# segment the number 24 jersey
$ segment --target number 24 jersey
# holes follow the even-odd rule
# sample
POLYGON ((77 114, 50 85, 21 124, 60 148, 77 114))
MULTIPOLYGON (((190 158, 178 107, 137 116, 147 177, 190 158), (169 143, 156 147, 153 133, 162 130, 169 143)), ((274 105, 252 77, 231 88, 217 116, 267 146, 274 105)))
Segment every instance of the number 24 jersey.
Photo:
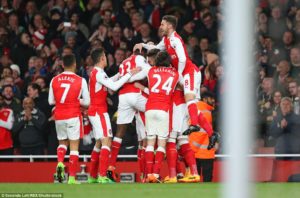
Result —
POLYGON ((148 75, 148 79, 149 93, 148 100, 146 104, 146 111, 149 110, 162 110, 168 112, 171 106, 172 102, 172 96, 175 88, 178 82, 179 76, 179 75, 175 68, 169 67, 160 67, 154 66, 149 70, 148 75))

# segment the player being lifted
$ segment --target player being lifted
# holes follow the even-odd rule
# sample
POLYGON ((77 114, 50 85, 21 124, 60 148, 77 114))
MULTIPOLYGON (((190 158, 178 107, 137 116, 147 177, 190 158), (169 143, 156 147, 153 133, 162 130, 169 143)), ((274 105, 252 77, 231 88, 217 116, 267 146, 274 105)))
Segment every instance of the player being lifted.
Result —
POLYGON ((119 92, 119 103, 118 108, 117 127, 117 131, 115 136, 113 139, 111 148, 112 148, 110 160, 109 165, 108 177, 113 180, 117 180, 114 171, 117 158, 121 145, 123 137, 126 131, 128 124, 132 122, 135 115, 137 111, 141 112, 145 112, 146 97, 142 94, 140 89, 134 86, 134 81, 143 79, 146 76, 139 74, 145 70, 149 70, 151 66, 147 62, 145 58, 141 55, 134 54, 129 57, 123 61, 119 68, 119 76, 121 77, 126 75, 130 70, 135 68, 140 67, 142 71, 138 74, 134 76, 130 79, 128 83, 125 83, 119 92))
POLYGON ((146 104, 146 111, 145 115, 146 119, 147 145, 145 154, 146 160, 146 169, 147 177, 146 181, 151 183, 155 183, 159 182, 159 175, 162 163, 164 159, 165 153, 166 142, 168 138, 170 129, 169 124, 169 113, 172 103, 172 95, 179 78, 178 71, 177 73, 176 69, 171 67, 171 59, 167 52, 159 52, 156 58, 156 62, 154 66, 149 70, 147 77, 148 77, 149 93, 148 100, 146 104), (157 142, 157 148, 154 156, 154 147, 157 142))
POLYGON ((200 112, 201 122, 199 127, 198 120, 198 111, 196 103, 200 97, 201 74, 198 68, 193 64, 188 55, 182 39, 176 31, 177 21, 176 17, 171 15, 165 15, 162 19, 160 27, 163 37, 159 44, 155 45, 141 43, 134 45, 134 50, 139 49, 146 48, 147 50, 155 48, 167 51, 172 59, 172 66, 176 68, 179 73, 183 78, 184 87, 183 85, 184 97, 190 118, 190 124, 189 128, 184 131, 184 134, 188 134, 192 132, 196 132, 200 130, 200 125, 203 128, 207 131, 213 132, 209 122, 208 122, 200 112))
POLYGON ((116 91, 128 81, 130 77, 138 72, 139 68, 128 69, 124 75, 117 81, 113 81, 113 79, 109 78, 104 71, 104 69, 107 65, 107 60, 103 48, 92 50, 91 57, 94 63, 94 67, 90 75, 90 80, 89 85, 90 91, 91 103, 88 110, 88 115, 92 125, 93 129, 94 136, 96 140, 95 146, 91 154, 91 168, 90 177, 88 181, 90 183, 110 183, 114 182, 107 177, 106 178, 106 174, 108 166, 108 162, 110 153, 112 133, 110 120, 107 111, 107 89, 112 89, 110 90, 116 91), (98 167, 99 165, 99 176, 97 179, 98 167))
POLYGON ((57 133, 57 137, 59 141, 59 145, 57 149, 57 154, 58 162, 56 170, 56 174, 60 183, 64 178, 64 171, 65 165, 63 164, 64 158, 69 144, 70 148, 70 158, 69 177, 68 184, 75 184, 79 183, 75 180, 75 176, 78 164, 78 150, 80 134, 82 130, 82 123, 80 107, 81 106, 87 107, 90 103, 90 99, 87 85, 86 80, 75 74, 76 66, 76 59, 74 55, 65 55, 63 58, 63 62, 64 72, 60 74, 53 78, 50 84, 49 96, 48 100, 50 105, 55 105, 54 116, 56 129, 57 133))

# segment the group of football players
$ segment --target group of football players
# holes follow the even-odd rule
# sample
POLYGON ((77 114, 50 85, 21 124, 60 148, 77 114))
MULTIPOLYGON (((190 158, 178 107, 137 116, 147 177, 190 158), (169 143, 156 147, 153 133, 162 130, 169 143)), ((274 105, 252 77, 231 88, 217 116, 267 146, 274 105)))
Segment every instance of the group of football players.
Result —
MULTIPOLYGON (((103 48, 96 49, 91 52, 94 67, 90 73, 89 84, 82 78, 75 74, 76 62, 74 55, 67 55, 63 57, 64 72, 53 78, 50 84, 49 103, 55 105, 54 116, 59 145, 57 149, 58 164, 56 170, 56 176, 60 182, 64 177, 64 158, 69 145, 70 151, 69 175, 68 184, 74 184, 78 183, 75 178, 78 161, 78 148, 82 123, 80 106, 88 108, 88 115, 93 131, 93 135, 96 141, 94 148, 91 154, 91 158, 89 183, 112 183, 116 181, 116 160, 122 143, 122 139, 128 127, 135 117, 139 143, 138 158, 143 181, 149 183, 161 183, 160 172, 163 160, 166 156, 170 176, 164 179, 164 183, 189 182, 200 182, 200 177, 197 170, 195 157, 188 140, 188 134, 202 130, 207 131, 208 137, 213 135, 212 126, 198 109, 196 104, 200 97, 201 74, 198 68, 189 58, 182 39, 176 32, 177 18, 166 14, 161 21, 160 30, 163 35, 161 42, 156 45, 152 43, 142 43, 134 45, 133 54, 122 62, 116 75, 110 78, 106 74, 104 69, 107 65, 107 59, 103 48), (108 89, 115 91, 119 90, 119 98, 117 122, 117 130, 114 138, 112 133, 110 120, 107 110, 107 99, 108 89), (176 169, 178 153, 184 160, 190 172, 178 180, 176 169), (147 50, 146 58, 141 54, 142 47, 147 50), (139 82, 147 80, 147 84, 139 82)), ((214 146, 212 142, 209 146, 214 146)))

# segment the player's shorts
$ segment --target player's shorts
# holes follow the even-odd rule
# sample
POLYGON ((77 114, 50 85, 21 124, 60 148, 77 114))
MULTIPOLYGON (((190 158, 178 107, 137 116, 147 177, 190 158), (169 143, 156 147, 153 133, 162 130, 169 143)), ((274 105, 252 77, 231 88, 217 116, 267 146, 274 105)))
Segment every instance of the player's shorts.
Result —
POLYGON ((145 112, 146 126, 147 135, 152 136, 157 136, 160 138, 168 138, 169 134, 169 113, 165 111, 161 110, 149 110, 145 112))
POLYGON ((55 120, 55 124, 57 135, 58 140, 79 140, 80 136, 80 134, 83 130, 82 119, 79 118, 81 117, 74 117, 76 118, 72 118, 63 120, 55 120))
POLYGON ((112 137, 112 132, 110 120, 108 113, 102 113, 100 114, 96 113, 95 116, 89 116, 89 119, 91 123, 93 130, 93 134, 96 140, 102 139, 108 137, 112 137))
POLYGON ((147 98, 140 93, 126 93, 128 94, 123 94, 119 95, 118 115, 117 120, 117 124, 126 124, 131 123, 135 115, 136 111, 146 112, 145 111, 145 107, 147 99, 147 98))
POLYGON ((174 138, 175 139, 179 136, 187 129, 188 129, 189 125, 188 120, 189 122, 189 117, 187 109, 186 104, 184 103, 177 105, 176 106, 173 102, 173 111, 172 126, 172 130, 170 134, 170 138, 174 138))
POLYGON ((140 115, 145 113, 141 112, 138 112, 135 114, 136 124, 136 129, 138 140, 138 141, 142 141, 142 140, 146 139, 146 135, 145 122, 145 118, 143 122, 142 116, 146 116, 144 115, 140 115))
POLYGON ((183 76, 184 90, 184 94, 192 94, 196 95, 197 100, 198 99, 200 99, 200 95, 201 77, 201 72, 199 71, 193 70, 195 69, 190 69, 189 71, 184 73, 183 76))

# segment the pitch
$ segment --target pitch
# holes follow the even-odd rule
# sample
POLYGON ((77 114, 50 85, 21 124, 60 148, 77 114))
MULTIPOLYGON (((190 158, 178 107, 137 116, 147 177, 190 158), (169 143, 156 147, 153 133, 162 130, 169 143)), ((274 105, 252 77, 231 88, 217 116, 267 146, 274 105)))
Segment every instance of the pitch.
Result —
MULTIPOLYGON (((86 197, 91 198, 95 197, 112 198, 118 197, 125 198, 134 198, 136 197, 141 198, 148 197, 178 198, 176 197, 185 198, 191 197, 194 198, 200 197, 202 198, 206 197, 213 198, 221 197, 221 190, 222 184, 217 183, 203 184, 109 184, 105 185, 97 184, 84 184, 78 185, 56 184, 34 184, 24 183, 20 184, 10 183, 0 184, 0 198, 3 193, 62 193, 64 198, 77 198, 86 197)), ((253 197, 262 198, 283 198, 300 197, 299 183, 258 183, 254 185, 253 197)))

